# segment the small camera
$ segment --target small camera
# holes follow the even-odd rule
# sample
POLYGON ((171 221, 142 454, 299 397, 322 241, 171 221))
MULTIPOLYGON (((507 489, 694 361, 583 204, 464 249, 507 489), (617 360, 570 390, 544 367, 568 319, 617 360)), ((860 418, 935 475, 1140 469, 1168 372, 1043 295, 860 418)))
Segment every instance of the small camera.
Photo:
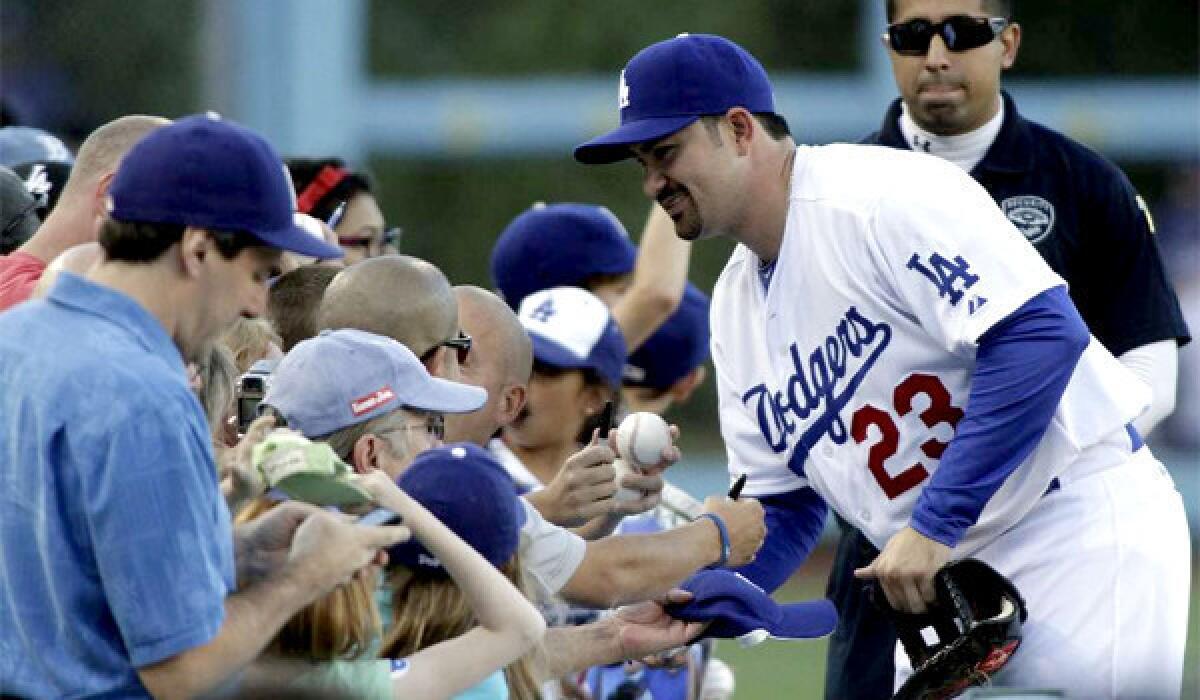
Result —
POLYGON ((238 435, 244 435, 250 424, 261 414, 260 409, 261 402, 270 387, 271 375, 279 360, 258 360, 246 372, 238 378, 236 389, 238 435))

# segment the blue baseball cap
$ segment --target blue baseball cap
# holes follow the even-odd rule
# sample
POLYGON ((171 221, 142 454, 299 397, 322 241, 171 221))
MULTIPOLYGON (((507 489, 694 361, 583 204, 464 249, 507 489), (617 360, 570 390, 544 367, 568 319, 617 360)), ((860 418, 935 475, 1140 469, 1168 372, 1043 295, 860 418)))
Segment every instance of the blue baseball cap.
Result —
POLYGON ((526 297, 519 306, 518 317, 531 339, 535 359, 551 366, 566 369, 592 369, 612 387, 619 388, 626 356, 626 346, 624 338, 605 304, 592 293, 578 287, 557 287, 536 292, 526 297))
POLYGON ((784 604, 778 604, 760 588, 738 573, 724 569, 707 569, 694 574, 678 587, 693 593, 694 598, 686 604, 671 603, 666 606, 666 612, 674 618, 691 622, 710 622, 701 637, 737 639, 742 646, 753 646, 768 638, 784 640, 807 639, 826 636, 836 628, 837 614, 834 605, 826 599, 784 604))
POLYGON ((688 283, 679 307, 627 360, 624 370, 624 384, 628 386, 668 389, 677 381, 706 361, 709 355, 710 330, 709 325, 709 298, 692 284, 688 283))
POLYGON ((740 106, 753 113, 776 113, 771 83, 762 65, 749 53, 733 42, 720 36, 700 34, 682 34, 674 38, 651 45, 634 56, 621 73, 618 95, 620 127, 577 147, 573 156, 583 164, 602 164, 615 162, 631 157, 630 145, 658 140, 685 128, 702 116, 723 114, 731 108, 740 106))
POLYGON ((405 408, 446 413, 467 413, 480 409, 488 395, 484 389, 432 377, 418 358, 406 347, 393 339, 354 329, 322 331, 318 336, 299 343, 281 360, 272 374, 263 402, 279 411, 290 426, 310 438, 324 436, 346 427, 405 408))
POLYGON ((36 161, 73 164, 75 159, 69 148, 57 137, 50 133, 38 128, 23 126, 8 126, 0 128, 0 165, 11 167, 23 163, 36 161))
MULTIPOLYGON (((493 565, 499 567, 511 559, 517 551, 524 514, 515 485, 503 467, 484 449, 473 444, 461 443, 422 452, 397 480, 397 485, 479 553, 493 565)), ((440 561, 414 538, 389 548, 389 565, 400 564, 415 569, 446 573, 440 561)))
POLYGON ((266 140, 252 130, 211 114, 189 116, 151 132, 136 144, 122 160, 109 191, 109 213, 113 220, 173 224, 250 234, 264 245, 320 259, 341 258, 342 249, 312 236, 296 223, 295 195, 290 178, 278 154, 266 140))
POLYGON ((516 310, 524 298, 535 291, 561 286, 580 286, 589 276, 627 274, 634 270, 637 251, 619 220, 605 207, 585 204, 562 203, 549 205, 538 204, 516 217, 502 232, 492 249, 490 267, 493 284, 507 303, 516 310))

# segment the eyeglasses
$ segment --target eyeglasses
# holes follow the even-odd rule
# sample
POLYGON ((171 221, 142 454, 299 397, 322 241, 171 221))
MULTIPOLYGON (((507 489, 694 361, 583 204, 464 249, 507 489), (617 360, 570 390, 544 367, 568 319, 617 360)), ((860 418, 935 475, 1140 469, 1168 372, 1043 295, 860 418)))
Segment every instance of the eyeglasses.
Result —
POLYGON ((404 229, 400 227, 392 227, 385 230, 380 238, 372 236, 338 236, 339 244, 344 247, 361 247, 369 250, 378 245, 378 251, 384 252, 389 251, 398 252, 404 229))
POLYGON ((441 342, 431 348, 420 357, 423 362, 427 362, 438 349, 443 346, 449 347, 455 349, 457 353, 457 358, 460 365, 465 363, 469 355, 472 345, 472 338, 463 331, 459 330, 457 336, 441 342))
POLYGON ((424 431, 431 437, 439 441, 444 439, 445 433, 445 421, 444 414, 437 412, 422 412, 409 409, 410 412, 424 418, 418 422, 413 422, 387 430, 383 435, 394 432, 416 430, 424 431))
POLYGON ((883 37, 897 54, 909 56, 923 56, 928 52, 932 39, 936 35, 942 38, 948 50, 955 52, 963 52, 983 46, 994 40, 1009 24, 1009 19, 999 17, 983 18, 964 15, 954 15, 936 23, 920 18, 901 23, 889 25, 883 37))

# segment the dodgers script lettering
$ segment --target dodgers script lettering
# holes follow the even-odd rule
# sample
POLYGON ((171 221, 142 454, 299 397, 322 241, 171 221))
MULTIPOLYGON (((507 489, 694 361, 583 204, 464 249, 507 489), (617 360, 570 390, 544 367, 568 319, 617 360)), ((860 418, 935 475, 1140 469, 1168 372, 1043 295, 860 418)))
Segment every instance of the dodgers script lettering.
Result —
POLYGON ((811 415, 817 414, 797 441, 788 466, 797 473, 803 475, 803 466, 811 450, 826 432, 836 444, 844 444, 849 434, 841 413, 891 340, 892 330, 886 323, 872 321, 864 316, 854 307, 850 307, 831 335, 807 355, 802 355, 797 344, 793 342, 789 348, 793 369, 782 390, 772 391, 765 383, 754 386, 743 394, 742 401, 755 412, 762 435, 773 451, 783 454, 789 447, 790 438, 811 415))

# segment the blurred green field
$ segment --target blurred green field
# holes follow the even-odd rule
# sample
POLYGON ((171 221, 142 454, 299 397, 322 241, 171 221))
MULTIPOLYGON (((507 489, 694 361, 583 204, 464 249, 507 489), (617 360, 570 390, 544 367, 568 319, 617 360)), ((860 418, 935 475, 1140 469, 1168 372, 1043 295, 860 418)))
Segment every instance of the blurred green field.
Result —
MULTIPOLYGON (((806 700, 823 698, 826 640, 803 642, 768 641, 751 649, 743 649, 733 642, 721 642, 715 654, 732 666, 736 678, 736 697, 740 700, 806 700)), ((1192 570, 1193 574, 1188 641, 1185 663, 1183 698, 1200 698, 1200 569, 1200 562, 1194 556, 1192 570)), ((822 597, 832 555, 832 548, 823 547, 817 550, 796 576, 777 593, 776 598, 782 602, 822 597)))

